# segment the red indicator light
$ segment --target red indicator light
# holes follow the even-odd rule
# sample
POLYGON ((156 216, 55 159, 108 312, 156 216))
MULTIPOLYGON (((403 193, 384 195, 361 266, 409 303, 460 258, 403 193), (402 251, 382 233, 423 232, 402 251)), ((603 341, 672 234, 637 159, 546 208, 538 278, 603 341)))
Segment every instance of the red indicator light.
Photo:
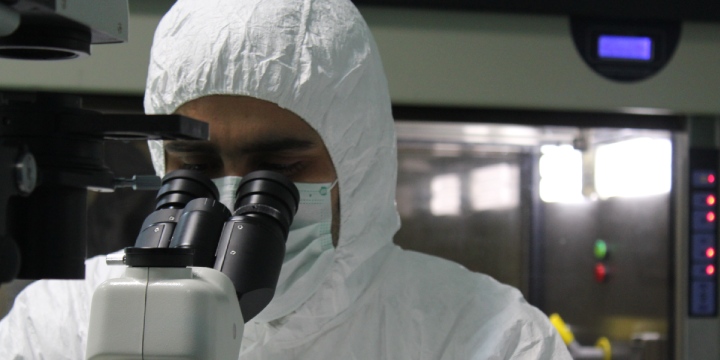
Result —
POLYGON ((715 271, 715 269, 714 265, 708 265, 705 270, 706 274, 712 276, 710 275, 714 275, 715 271))
POLYGON ((711 211, 706 214, 706 220, 709 222, 713 222, 716 218, 716 216, 714 212, 711 211))
POLYGON ((706 204, 711 206, 716 204, 716 197, 713 195, 708 195, 706 199, 706 204))
POLYGON ((706 249, 705 253, 708 258, 713 258, 715 255, 715 249, 711 247, 710 247, 706 249))
POLYGON ((601 263, 597 263, 595 266, 594 273, 596 282, 600 283, 604 283, 607 279, 608 272, 606 267, 605 265, 601 263))
POLYGON ((711 184, 715 182, 715 175, 713 174, 709 174, 707 177, 707 178, 708 183, 712 183, 711 184))

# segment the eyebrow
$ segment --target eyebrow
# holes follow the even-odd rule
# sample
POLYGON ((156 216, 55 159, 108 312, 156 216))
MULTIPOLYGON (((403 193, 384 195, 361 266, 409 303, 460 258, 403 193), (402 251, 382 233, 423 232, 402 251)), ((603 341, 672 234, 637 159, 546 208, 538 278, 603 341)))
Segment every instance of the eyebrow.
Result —
MULTIPOLYGON (((304 150, 312 148, 317 145, 313 141, 287 137, 279 138, 272 137, 264 139, 256 139, 252 142, 248 144, 238 144, 229 151, 244 153, 253 153, 264 152, 269 153, 276 152, 304 150)), ((220 150, 215 144, 205 141, 190 141, 182 140, 178 141, 167 142, 165 148, 167 152, 184 153, 196 153, 219 154, 220 150)))
POLYGON ((269 139, 260 139, 249 144, 240 144, 233 150, 250 153, 255 152, 278 152, 296 150, 303 150, 311 148, 315 146, 315 143, 309 140, 306 140, 294 138, 273 138, 269 139))
POLYGON ((165 149, 167 152, 182 153, 211 153, 215 154, 218 153, 218 149, 216 145, 206 141, 197 141, 177 140, 175 141, 171 141, 165 142, 165 149))

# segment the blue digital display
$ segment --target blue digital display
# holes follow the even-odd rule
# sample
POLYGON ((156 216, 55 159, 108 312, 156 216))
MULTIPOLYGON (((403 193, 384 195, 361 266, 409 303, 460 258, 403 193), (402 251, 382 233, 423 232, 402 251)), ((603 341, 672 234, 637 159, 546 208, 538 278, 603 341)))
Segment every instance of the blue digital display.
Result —
POLYGON ((598 44, 597 53, 599 58, 604 59, 626 60, 639 61, 650 61, 653 57, 653 41, 650 37, 638 36, 610 35, 600 35, 598 39, 598 44))

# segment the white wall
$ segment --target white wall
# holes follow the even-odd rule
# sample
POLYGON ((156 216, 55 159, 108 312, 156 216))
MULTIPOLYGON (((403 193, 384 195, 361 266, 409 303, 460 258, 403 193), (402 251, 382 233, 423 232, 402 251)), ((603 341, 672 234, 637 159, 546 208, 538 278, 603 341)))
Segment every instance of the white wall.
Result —
MULTIPOLYGON (((683 26, 680 43, 673 58, 662 72, 645 81, 629 84, 608 81, 593 72, 582 61, 572 43, 567 18, 558 16, 538 16, 380 8, 361 8, 362 12, 376 37, 385 65, 393 100, 396 104, 600 110, 615 110, 628 107, 662 108, 678 112, 701 114, 720 114, 720 24, 687 23, 683 26)), ((36 63, 0 60, 0 88, 37 89, 120 94, 142 94, 152 32, 162 14, 172 2, 167 0, 132 0, 131 5, 130 40, 129 44, 93 46, 93 56, 87 59, 55 63, 36 63)))
POLYGON ((664 70, 651 78, 635 84, 618 83, 602 78, 585 65, 572 44, 568 18, 492 14, 366 9, 364 13, 377 39, 384 60, 394 102, 406 104, 448 104, 474 106, 504 106, 528 108, 597 109, 612 110, 625 107, 649 107, 696 113, 720 113, 720 24, 684 24, 679 45, 674 56, 664 70))

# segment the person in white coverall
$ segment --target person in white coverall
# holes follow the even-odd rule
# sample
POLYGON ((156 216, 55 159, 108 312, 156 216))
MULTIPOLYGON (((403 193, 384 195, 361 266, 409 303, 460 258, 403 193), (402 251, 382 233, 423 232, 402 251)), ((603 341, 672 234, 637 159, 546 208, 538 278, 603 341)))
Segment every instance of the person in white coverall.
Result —
MULTIPOLYGON (((226 198, 237 178, 255 169, 275 170, 288 176, 304 191, 328 195, 302 204, 287 243, 287 250, 275 297, 267 308, 246 324, 240 359, 570 359, 565 346, 543 313, 526 303, 520 292, 487 276, 471 272, 450 261, 400 249, 391 242, 400 225, 395 205, 396 170, 396 142, 388 89, 379 54, 366 23, 349 0, 179 0, 163 18, 154 36, 144 105, 148 114, 180 113, 210 123, 210 142, 170 142, 154 157, 160 172, 181 168, 199 169, 215 179, 226 198)), ((36 281, 19 295, 10 314, 0 324, 0 359, 84 359, 90 303, 94 289, 106 279, 121 275, 123 267, 107 267, 103 256, 86 261, 86 281, 36 281)))

